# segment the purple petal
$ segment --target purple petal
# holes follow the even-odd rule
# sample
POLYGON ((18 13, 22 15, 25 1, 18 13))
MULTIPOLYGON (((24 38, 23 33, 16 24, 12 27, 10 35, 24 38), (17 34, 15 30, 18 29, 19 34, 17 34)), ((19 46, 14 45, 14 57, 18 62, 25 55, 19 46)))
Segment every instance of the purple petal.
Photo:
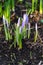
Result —
POLYGON ((25 25, 25 22, 23 20, 22 25, 22 29, 25 25))
POLYGON ((29 18, 27 14, 24 14, 23 17, 23 21, 26 23, 24 24, 28 24, 29 18))

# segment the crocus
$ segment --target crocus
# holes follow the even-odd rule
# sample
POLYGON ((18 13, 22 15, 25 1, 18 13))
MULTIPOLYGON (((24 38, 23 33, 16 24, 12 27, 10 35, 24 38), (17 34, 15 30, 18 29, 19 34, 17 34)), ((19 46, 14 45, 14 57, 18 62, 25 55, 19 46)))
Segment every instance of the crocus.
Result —
POLYGON ((24 20, 22 23, 22 28, 24 28, 25 24, 24 20))
POLYGON ((24 38, 26 38, 27 36, 27 29, 28 27, 28 39, 30 35, 30 27, 29 18, 27 14, 24 14, 23 17, 22 28, 24 33, 22 34, 24 34, 24 38), (26 26, 25 27, 25 25, 26 25, 26 26))
POLYGON ((28 24, 28 16, 29 15, 25 14, 23 16, 23 22, 25 22, 25 24, 28 24))
POLYGON ((24 14, 23 17, 22 29, 26 24, 27 26, 25 30, 28 28, 28 40, 30 36, 30 25, 29 18, 27 14, 24 14))
POLYGON ((28 37, 27 36, 27 31, 26 33, 27 26, 24 25, 28 25, 28 19, 29 21, 28 16, 29 15, 25 14, 24 13, 23 18, 22 26, 21 27, 23 28, 21 28, 24 35, 24 38, 28 37))

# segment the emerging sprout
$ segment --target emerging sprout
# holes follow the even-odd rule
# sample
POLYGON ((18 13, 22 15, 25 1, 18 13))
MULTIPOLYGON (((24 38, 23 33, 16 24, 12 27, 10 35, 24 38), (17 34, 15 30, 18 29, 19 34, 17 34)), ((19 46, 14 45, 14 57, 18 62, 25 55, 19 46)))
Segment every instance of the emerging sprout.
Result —
POLYGON ((3 14, 3 20, 4 28, 5 32, 6 40, 8 40, 7 28, 6 27, 5 18, 3 14))
POLYGON ((24 34, 23 32, 24 36, 25 39, 27 36, 27 28, 28 22, 29 18, 28 20, 28 15, 26 14, 23 15, 23 19, 22 26, 24 34))
POLYGON ((8 1, 4 3, 4 7, 3 16, 3 21, 5 32, 6 40, 10 40, 12 37, 10 34, 9 28, 10 22, 10 0, 8 0, 8 1), (7 25, 7 26, 6 27, 6 25, 7 25))
POLYGON ((38 29, 37 24, 36 22, 35 27, 36 33, 35 34, 35 38, 34 42, 36 42, 38 34, 38 30, 37 27, 38 29))
POLYGON ((20 24, 20 18, 18 18, 18 22, 17 25, 19 28, 20 24))
POLYGON ((18 49, 22 49, 22 41, 23 35, 22 30, 22 26, 20 26, 20 23, 21 21, 19 17, 17 25, 16 24, 15 29, 14 33, 15 31, 14 40, 14 46, 17 41, 17 43, 18 49))

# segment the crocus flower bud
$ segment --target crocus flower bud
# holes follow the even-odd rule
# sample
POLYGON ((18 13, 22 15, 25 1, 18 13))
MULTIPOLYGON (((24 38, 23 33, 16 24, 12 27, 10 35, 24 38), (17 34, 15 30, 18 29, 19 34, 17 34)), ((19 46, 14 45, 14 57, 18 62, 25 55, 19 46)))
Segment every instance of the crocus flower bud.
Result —
POLYGON ((24 24, 28 24, 29 19, 27 14, 24 14, 23 17, 23 21, 26 23, 24 24))
POLYGON ((18 22, 17 25, 19 28, 20 24, 20 18, 18 18, 18 22))
POLYGON ((22 23, 22 28, 24 28, 25 24, 24 20, 22 23))

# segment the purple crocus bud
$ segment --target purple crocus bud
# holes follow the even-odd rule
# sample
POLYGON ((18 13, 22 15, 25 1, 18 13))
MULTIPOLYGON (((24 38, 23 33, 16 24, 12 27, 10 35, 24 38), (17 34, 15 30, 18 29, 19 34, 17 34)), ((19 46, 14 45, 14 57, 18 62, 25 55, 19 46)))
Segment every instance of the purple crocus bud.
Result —
POLYGON ((18 22, 17 25, 19 28, 20 24, 20 18, 18 18, 18 22))
POLYGON ((24 28, 25 24, 24 20, 22 23, 22 28, 24 28))
POLYGON ((23 21, 21 26, 20 27, 20 32, 21 34, 23 27, 24 29, 25 23, 25 22, 23 21))
POLYGON ((24 14, 23 17, 23 21, 26 23, 24 24, 28 24, 29 19, 27 14, 24 14))

